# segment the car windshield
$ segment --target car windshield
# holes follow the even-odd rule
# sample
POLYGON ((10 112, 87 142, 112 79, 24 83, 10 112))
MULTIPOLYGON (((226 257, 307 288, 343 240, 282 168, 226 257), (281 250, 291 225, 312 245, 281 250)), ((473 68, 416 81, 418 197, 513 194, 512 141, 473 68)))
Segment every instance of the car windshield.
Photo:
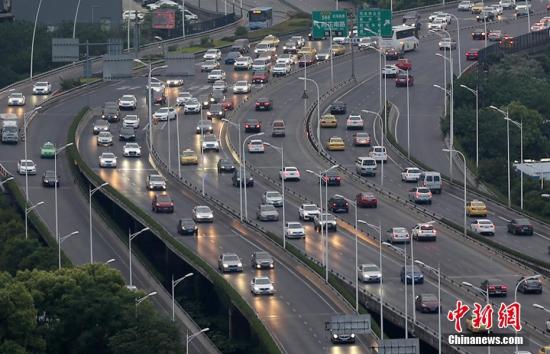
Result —
POLYGON ((257 258, 255 259, 270 260, 272 257, 268 254, 270 253, 264 252, 256 252, 255 257, 257 258))
POLYGON ((194 222, 192 220, 188 219, 182 219, 181 222, 182 225, 185 226, 194 226, 194 222))
POLYGON ((261 207, 261 211, 274 211, 276 210, 274 206, 270 205, 262 205, 261 207))
POLYGON ((133 134, 134 132, 134 128, 130 127, 123 127, 120 129, 120 133, 123 134, 133 134))
POLYGON ((300 223, 296 222, 289 222, 287 227, 290 228, 300 228, 303 226, 300 223))
POLYGON ((380 269, 375 265, 363 265, 363 271, 377 271, 380 269))
POLYGON ((37 86, 47 86, 48 84, 48 82, 38 82, 34 85, 37 86))
POLYGON ((432 294, 422 294, 421 297, 422 297, 422 301, 427 302, 438 302, 438 300, 436 296, 432 294))
POLYGON ((356 137, 361 138, 365 138, 369 136, 369 134, 367 133, 356 133, 356 137))
POLYGON ((210 65, 214 65, 217 63, 213 60, 206 60, 203 65, 212 66, 210 65))
POLYGON ((418 193, 428 193, 431 191, 427 188, 419 188, 417 189, 418 193))
POLYGON ((167 195, 158 195, 157 200, 159 202, 171 202, 171 198, 167 195))
POLYGON ((122 100, 133 100, 134 98, 133 96, 129 95, 124 95, 123 97, 122 95, 122 100))
POLYGON ((211 126, 211 123, 208 121, 204 120, 200 120, 198 123, 199 126, 203 126, 206 127, 211 126))
POLYGON ((318 210, 317 206, 313 205, 304 205, 303 208, 304 210, 309 211, 316 211, 318 210))
POLYGON ((515 223, 517 224, 524 225, 530 225, 530 224, 529 220, 525 219, 516 219, 515 223))
POLYGON ((395 233, 402 234, 406 234, 407 232, 408 231, 404 228, 402 227, 395 227, 397 228, 393 228, 393 232, 395 233))
POLYGON ((422 172, 419 169, 411 168, 412 169, 408 169, 408 173, 414 174, 418 174, 422 172))
POLYGON ((237 262, 239 261, 239 257, 235 255, 225 255, 224 257, 224 261, 231 261, 229 262, 233 261, 237 262))
POLYGON ((266 192, 266 197, 271 198, 276 198, 280 197, 280 193, 278 192, 266 192))
POLYGON ((129 121, 136 121, 138 119, 137 115, 128 115, 126 116, 125 116, 124 120, 129 121))
POLYGON ((157 182, 164 182, 164 178, 162 176, 158 175, 150 175, 149 177, 150 181, 157 182))
POLYGON ((207 142, 212 142, 217 141, 217 139, 215 135, 207 135, 204 137, 204 141, 207 142))
POLYGON ((193 156, 195 155, 194 151, 190 150, 186 150, 182 152, 182 156, 188 157, 193 156))
POLYGON ((197 213, 210 213, 211 211, 209 207, 204 207, 205 206, 201 207, 197 207, 196 209, 197 213))
POLYGON ((213 104, 212 106, 211 104, 210 111, 222 111, 222 105, 220 104, 213 104))
POLYGON ((23 93, 12 93, 11 96, 17 98, 24 96, 21 94, 23 93))
POLYGON ((256 48, 261 49, 267 49, 269 48, 269 44, 264 43, 261 43, 257 44, 256 48))
POLYGON ((194 98, 193 98, 187 103, 190 104, 199 104, 199 103, 198 99, 194 98))
POLYGON ((255 281, 256 284, 261 285, 267 285, 271 284, 270 280, 267 278, 256 278, 255 281))
POLYGON ((44 176, 47 177, 55 177, 55 172, 53 171, 45 171, 44 176))
POLYGON ((100 132, 98 136, 98 137, 103 138, 108 138, 112 137, 111 133, 107 132, 100 132))
POLYGON ((169 108, 165 107, 161 108, 157 111, 160 113, 167 113, 169 112, 169 108))
POLYGON ((222 73, 222 71, 220 70, 212 70, 211 75, 221 75, 222 73))
POLYGON ((136 143, 128 143, 124 146, 127 148, 139 148, 139 145, 136 143))
POLYGON ((248 82, 246 81, 237 81, 236 86, 247 86, 248 82))
POLYGON ((323 213, 321 217, 322 220, 331 221, 335 221, 335 217, 333 215, 325 213, 323 213))
POLYGON ((492 225, 492 222, 489 220, 478 220, 478 224, 485 225, 492 225))
POLYGON ((485 204, 482 202, 477 202, 473 201, 472 203, 471 201, 471 205, 477 207, 485 207, 485 204))
POLYGON ((102 156, 104 158, 113 158, 116 156, 112 153, 103 153, 102 156))

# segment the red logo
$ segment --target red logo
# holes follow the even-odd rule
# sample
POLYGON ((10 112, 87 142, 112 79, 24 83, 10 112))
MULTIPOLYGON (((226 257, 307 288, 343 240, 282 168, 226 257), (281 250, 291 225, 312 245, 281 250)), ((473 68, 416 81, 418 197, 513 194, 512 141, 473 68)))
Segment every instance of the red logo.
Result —
POLYGON ((498 327, 501 328, 513 327, 515 331, 520 331, 522 328, 520 314, 521 304, 515 302, 507 306, 503 303, 501 303, 498 313, 498 327))
POLYGON ((450 321, 454 321, 455 323, 455 331, 461 333, 462 331, 461 324, 460 320, 468 313, 469 309, 470 309, 468 305, 463 305, 461 300, 457 300, 455 310, 451 311, 449 311, 447 315, 447 319, 450 321))
MULTIPOLYGON (((516 331, 520 331, 522 329, 521 320, 521 304, 514 302, 508 305, 501 303, 497 314, 498 318, 498 328, 503 329, 511 327, 516 331)), ((493 315, 494 311, 492 305, 488 304, 483 306, 478 303, 474 303, 474 307, 472 311, 472 327, 476 329, 484 329, 488 330, 492 328, 493 324, 493 315)), ((448 312, 447 317, 448 320, 454 322, 455 331, 461 333, 462 329, 460 320, 467 315, 470 310, 470 306, 463 304, 461 300, 457 300, 456 303, 455 309, 448 312)))

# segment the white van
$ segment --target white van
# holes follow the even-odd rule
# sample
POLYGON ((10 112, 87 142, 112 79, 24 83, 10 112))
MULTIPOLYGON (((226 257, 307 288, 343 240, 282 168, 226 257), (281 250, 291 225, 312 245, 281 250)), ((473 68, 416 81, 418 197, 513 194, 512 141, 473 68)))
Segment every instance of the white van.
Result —
POLYGON ((370 157, 376 160, 377 162, 380 161, 385 163, 387 160, 387 155, 386 148, 383 146, 373 146, 370 152, 369 153, 369 157, 370 157))
POLYGON ((356 171, 359 175, 366 176, 374 176, 376 175, 377 163, 375 159, 371 157, 357 157, 356 162, 355 160, 356 171))
POLYGON ((272 62, 270 57, 260 57, 258 58, 253 60, 252 69, 253 72, 261 72, 265 71, 266 72, 270 71, 272 62))
POLYGON ((440 172, 431 171, 427 172, 422 172, 420 176, 418 181, 418 185, 424 187, 429 188, 433 193, 440 194, 442 187, 442 181, 440 172))

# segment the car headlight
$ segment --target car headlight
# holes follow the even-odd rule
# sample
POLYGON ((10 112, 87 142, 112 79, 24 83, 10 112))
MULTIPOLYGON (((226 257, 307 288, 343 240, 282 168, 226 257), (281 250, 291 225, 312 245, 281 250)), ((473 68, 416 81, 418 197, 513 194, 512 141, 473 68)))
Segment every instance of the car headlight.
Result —
POLYGON ((274 266, 274 264, 272 262, 270 265, 270 268, 273 268, 274 266))
POLYGON ((240 261, 237 265, 238 267, 242 267, 242 263, 240 261))
POLYGON ((261 267, 260 263, 259 265, 258 263, 256 266, 257 269, 260 269, 261 267))
POLYGON ((333 338, 336 339, 338 338, 338 335, 337 334, 333 334, 333 338))
POLYGON ((351 338, 355 338, 355 334, 353 332, 350 336, 351 338))
POLYGON ((227 264, 223 264, 224 269, 225 268, 228 268, 228 265, 227 264))

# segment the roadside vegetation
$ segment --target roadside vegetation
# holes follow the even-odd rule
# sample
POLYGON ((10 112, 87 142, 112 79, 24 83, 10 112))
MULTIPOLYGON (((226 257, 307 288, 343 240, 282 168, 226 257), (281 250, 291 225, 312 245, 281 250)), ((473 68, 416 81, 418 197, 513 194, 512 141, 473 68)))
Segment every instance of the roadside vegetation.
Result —
MULTIPOLYGON (((479 168, 476 173, 482 182, 494 187, 497 192, 507 198, 507 125, 503 114, 488 107, 493 105, 505 111, 508 109, 510 119, 523 124, 523 141, 524 159, 537 160, 550 157, 550 105, 550 48, 541 55, 534 56, 522 55, 511 55, 503 57, 500 61, 489 66, 486 72, 475 70, 455 81, 454 95, 455 99, 454 124, 455 138, 459 143, 455 146, 462 150, 470 161, 468 166, 475 170, 475 149, 476 145, 475 128, 475 96, 459 86, 463 84, 475 89, 479 87, 479 168)), ((524 174, 524 208, 528 211, 546 218, 550 218, 550 200, 541 198, 541 193, 550 193, 550 182, 542 191, 538 176, 534 178, 524 174)), ((510 156, 512 163, 520 160, 520 129, 510 122, 510 156)), ((512 204, 520 206, 520 173, 512 168, 511 176, 512 204)), ((449 123, 447 116, 442 124, 443 133, 448 134, 449 123)))

